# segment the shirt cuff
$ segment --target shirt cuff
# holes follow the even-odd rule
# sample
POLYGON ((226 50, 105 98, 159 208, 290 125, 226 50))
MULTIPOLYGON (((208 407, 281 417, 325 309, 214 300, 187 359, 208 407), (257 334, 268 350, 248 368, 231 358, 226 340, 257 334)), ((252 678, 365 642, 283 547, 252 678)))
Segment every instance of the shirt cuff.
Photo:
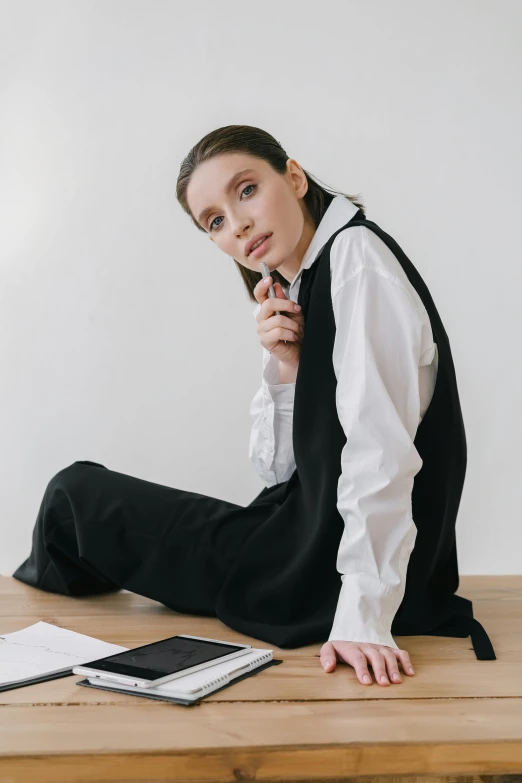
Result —
POLYGON ((262 381, 264 393, 269 400, 273 402, 275 409, 281 412, 293 412, 296 383, 287 383, 283 384, 279 383, 280 379, 279 370, 279 362, 278 358, 271 354, 267 362, 263 371, 262 381))
POLYGON ((339 641, 362 642, 377 644, 399 649, 391 634, 391 624, 403 598, 404 589, 389 589, 369 574, 341 575, 342 584, 334 620, 328 641, 339 641))

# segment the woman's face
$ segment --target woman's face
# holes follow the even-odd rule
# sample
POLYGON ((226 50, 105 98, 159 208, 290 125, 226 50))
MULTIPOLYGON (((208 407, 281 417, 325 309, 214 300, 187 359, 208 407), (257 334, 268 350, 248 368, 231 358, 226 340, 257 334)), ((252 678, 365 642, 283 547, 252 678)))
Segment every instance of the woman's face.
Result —
POLYGON ((260 272, 260 261, 266 262, 271 272, 277 268, 290 281, 299 268, 300 262, 314 232, 315 228, 302 199, 308 188, 306 176, 300 166, 292 159, 287 160, 287 171, 281 176, 264 160, 242 153, 227 153, 215 157, 200 164, 192 175, 187 190, 187 200, 192 214, 220 249, 248 269, 260 272), (248 241, 259 234, 271 234, 269 243, 260 258, 249 255, 245 246, 248 241))

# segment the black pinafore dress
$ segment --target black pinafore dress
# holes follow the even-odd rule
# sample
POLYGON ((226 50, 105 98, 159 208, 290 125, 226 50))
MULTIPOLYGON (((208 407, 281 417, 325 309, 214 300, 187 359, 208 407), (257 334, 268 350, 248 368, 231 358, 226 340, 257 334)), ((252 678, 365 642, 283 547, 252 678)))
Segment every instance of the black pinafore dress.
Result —
POLYGON ((428 312, 439 355, 438 372, 432 399, 413 441, 424 463, 414 479, 411 510, 418 535, 408 563, 405 594, 391 627, 392 635, 433 635, 471 638, 477 659, 496 659, 491 642, 482 625, 473 616, 471 601, 454 593, 459 587, 455 526, 466 471, 467 447, 453 361, 448 337, 426 284, 396 241, 359 210, 351 220, 332 235, 315 261, 303 271, 298 300, 302 306, 306 326, 296 383, 293 420, 293 443, 296 468, 288 482, 265 489, 262 494, 280 505, 244 545, 218 596, 215 610, 226 624, 283 647, 296 647, 328 639, 341 587, 336 561, 344 524, 336 505, 338 480, 341 472, 341 453, 346 441, 336 410, 335 397, 337 384, 332 361, 335 325, 331 296, 330 249, 338 233, 362 225, 375 232, 396 256, 428 312))
POLYGON ((208 496, 168 487, 107 469, 97 462, 79 461, 59 472, 47 486, 33 534, 33 551, 13 576, 40 589, 72 595, 90 595, 124 588, 159 601, 178 612, 216 616, 233 630, 281 648, 294 648, 328 640, 342 584, 336 563, 344 522, 337 508, 337 489, 345 437, 337 414, 335 396, 337 384, 332 361, 335 325, 331 296, 330 250, 338 232, 362 225, 375 232, 394 253, 428 312, 439 356, 437 377, 432 399, 413 441, 424 463, 414 479, 411 511, 418 532, 408 565, 404 598, 391 625, 392 636, 429 635, 471 638, 477 659, 496 659, 488 634, 474 617, 471 601, 454 593, 459 587, 455 526, 466 470, 466 439, 449 339, 423 279, 394 239, 360 211, 331 236, 312 265, 303 271, 298 299, 306 324, 296 382, 293 419, 293 444, 296 469, 288 481, 266 488, 246 507, 208 496))

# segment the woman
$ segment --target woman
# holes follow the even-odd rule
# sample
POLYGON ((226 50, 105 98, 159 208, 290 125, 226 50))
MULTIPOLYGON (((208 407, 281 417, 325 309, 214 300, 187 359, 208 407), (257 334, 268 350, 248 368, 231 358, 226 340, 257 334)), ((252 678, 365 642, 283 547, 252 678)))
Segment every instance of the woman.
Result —
POLYGON ((252 402, 253 423, 249 456, 266 486, 247 507, 117 473, 97 463, 80 461, 59 472, 48 485, 34 531, 32 554, 13 576, 42 589, 77 596, 124 588, 155 599, 180 612, 216 616, 233 629, 287 649, 323 641, 319 659, 325 671, 334 671, 338 659, 352 665, 361 684, 371 684, 370 666, 379 685, 400 682, 399 662, 407 675, 413 675, 409 654, 397 645, 391 633, 471 637, 477 658, 495 659, 487 633, 473 617, 471 601, 454 594, 458 586, 455 525, 466 469, 466 441, 450 346, 436 307, 418 272, 395 241, 367 217, 355 198, 326 191, 265 130, 238 124, 214 130, 197 143, 181 164, 176 197, 197 228, 235 261, 250 298, 256 302, 255 315, 264 363, 262 385, 252 402), (259 261, 265 260, 272 274, 262 281, 259 261), (273 280, 277 298, 269 298, 267 287, 273 280))

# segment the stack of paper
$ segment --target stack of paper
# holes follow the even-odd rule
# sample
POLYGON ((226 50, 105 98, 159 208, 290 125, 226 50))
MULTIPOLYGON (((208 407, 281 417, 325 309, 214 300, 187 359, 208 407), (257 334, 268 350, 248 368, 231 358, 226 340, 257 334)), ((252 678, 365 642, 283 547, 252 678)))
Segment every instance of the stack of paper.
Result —
POLYGON ((198 671, 193 672, 156 686, 143 687, 119 683, 98 677, 90 677, 77 683, 77 684, 154 699, 173 702, 187 706, 196 703, 209 694, 221 689, 239 680, 257 673, 271 665, 282 663, 279 659, 273 659, 273 650, 262 648, 252 648, 251 650, 235 658, 215 664, 198 671))

